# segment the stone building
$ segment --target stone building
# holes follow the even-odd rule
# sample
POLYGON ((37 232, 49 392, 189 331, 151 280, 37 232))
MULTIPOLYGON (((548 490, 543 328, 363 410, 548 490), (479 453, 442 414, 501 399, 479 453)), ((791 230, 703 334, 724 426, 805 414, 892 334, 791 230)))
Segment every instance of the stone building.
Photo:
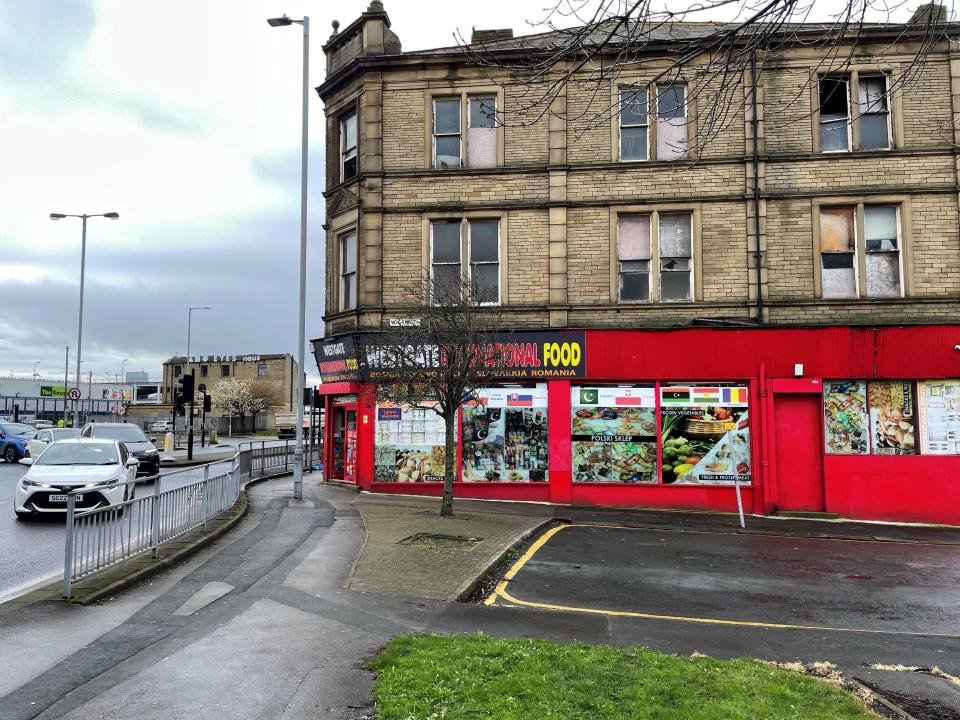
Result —
MULTIPOLYGON (((330 406, 344 407, 339 442, 355 431, 353 469, 331 464, 369 488, 389 492, 396 487, 378 475, 373 400, 364 400, 364 378, 342 371, 356 339, 408 314, 409 279, 458 272, 490 281, 490 303, 511 328, 584 345, 585 361, 569 378, 522 385, 550 417, 551 453, 543 482, 507 483, 505 470, 482 489, 470 483, 465 460, 457 493, 517 499, 733 508, 733 486, 742 485, 748 511, 824 510, 862 517, 944 520, 942 501, 903 500, 889 484, 922 477, 931 496, 960 493, 953 485, 932 491, 929 462, 956 469, 960 453, 960 408, 936 399, 960 391, 960 327, 960 218, 957 147, 960 142, 960 45, 944 42, 936 46, 908 83, 899 84, 917 50, 908 25, 864 27, 852 65, 822 72, 823 51, 799 45, 765 67, 752 97, 749 78, 733 121, 690 162, 697 121, 711 110, 711 88, 690 88, 682 78, 652 86, 672 42, 671 27, 603 91, 588 83, 567 82, 546 108, 525 110, 527 86, 508 74, 480 66, 463 46, 404 53, 381 2, 374 0, 360 18, 334 33, 326 43, 327 77, 317 91, 325 106, 327 144, 326 337, 314 343, 330 406), (748 396, 753 427, 748 473, 700 473, 696 483, 675 482, 663 446, 651 439, 652 471, 632 473, 630 483, 611 483, 579 467, 569 434, 578 391, 626 385, 648 389, 659 437, 670 387, 706 398, 748 396), (889 447, 876 423, 879 410, 905 419, 901 440, 889 447), (835 403, 863 405, 864 427, 836 427, 835 403), (788 450, 804 460, 802 472, 775 459, 788 450), (594 121, 596 105, 618 107, 603 123, 594 121), (880 406, 893 384, 900 409, 880 406), (787 425, 803 426, 808 437, 788 436, 787 425), (695 484, 698 491, 679 494, 674 489, 695 484)), ((512 38, 512 31, 478 31, 473 38, 487 52, 509 56, 550 37, 512 38)), ((705 27, 688 25, 678 36, 693 37, 705 27)))

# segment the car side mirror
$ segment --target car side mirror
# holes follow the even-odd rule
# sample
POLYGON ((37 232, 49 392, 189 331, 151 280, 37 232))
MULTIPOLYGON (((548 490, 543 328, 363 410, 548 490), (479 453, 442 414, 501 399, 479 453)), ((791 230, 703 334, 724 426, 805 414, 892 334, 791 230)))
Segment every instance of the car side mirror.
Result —
POLYGON ((23 465, 29 466, 33 464, 35 460, 31 457, 24 457, 19 460, 19 463, 23 465))
POLYGON ((129 467, 135 467, 139 465, 140 464, 138 459, 132 457, 127 459, 126 466, 129 467))

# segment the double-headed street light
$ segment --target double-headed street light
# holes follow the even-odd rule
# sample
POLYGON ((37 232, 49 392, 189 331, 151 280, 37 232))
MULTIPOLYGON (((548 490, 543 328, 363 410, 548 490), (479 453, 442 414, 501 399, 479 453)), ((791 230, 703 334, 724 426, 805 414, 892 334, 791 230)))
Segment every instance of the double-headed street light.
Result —
MULTIPOLYGON (((82 218, 82 233, 80 279, 80 294, 78 320, 78 338, 76 352, 76 381, 78 385, 80 375, 83 312, 84 292, 86 235, 87 219, 93 217, 103 217, 114 220, 119 220, 119 215, 116 211, 100 214, 73 214, 51 213, 49 218, 54 221, 70 217, 82 218)), ((74 427, 79 427, 80 421, 80 404, 75 402, 74 417, 74 427)))
POLYGON ((303 454, 304 440, 303 426, 304 406, 304 370, 306 279, 307 241, 307 185, 308 163, 308 104, 309 88, 308 73, 309 51, 309 16, 304 16, 300 21, 285 16, 267 19, 268 24, 272 27, 282 27, 300 23, 303 28, 302 108, 301 182, 299 296, 298 355, 299 371, 298 375, 297 416, 294 462, 294 498, 302 499, 303 454))

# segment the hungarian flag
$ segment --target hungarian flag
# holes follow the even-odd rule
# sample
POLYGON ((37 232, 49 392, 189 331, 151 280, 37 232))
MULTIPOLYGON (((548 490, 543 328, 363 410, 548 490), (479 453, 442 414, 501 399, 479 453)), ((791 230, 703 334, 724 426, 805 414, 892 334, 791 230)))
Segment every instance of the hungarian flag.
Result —
POLYGON ((691 401, 691 397, 690 388, 661 388, 661 401, 664 403, 687 403, 691 401))
POLYGON ((507 396, 507 407, 528 406, 533 406, 533 395, 524 395, 516 393, 512 393, 507 396))
POLYGON ((581 388, 579 392, 579 404, 588 405, 594 405, 599 402, 598 391, 596 388, 581 388))

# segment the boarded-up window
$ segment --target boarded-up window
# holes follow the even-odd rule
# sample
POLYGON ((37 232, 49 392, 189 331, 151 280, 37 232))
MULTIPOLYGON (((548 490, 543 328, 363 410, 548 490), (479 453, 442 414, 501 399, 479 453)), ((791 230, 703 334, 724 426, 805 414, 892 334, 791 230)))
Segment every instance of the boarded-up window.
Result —
POLYGON ((692 269, 691 265, 692 251, 692 213, 663 213, 659 215, 658 239, 660 274, 660 300, 689 300, 691 296, 692 269))
POLYGON ((855 266, 855 254, 854 207, 840 207, 820 208, 820 243, 822 270, 821 274, 822 296, 826 298, 857 298, 857 290, 855 266))
POLYGON ((824 77, 819 80, 820 150, 826 152, 850 149, 850 128, 848 83, 846 78, 824 77))
POLYGON ((663 86, 658 86, 657 101, 656 156, 658 160, 672 160, 686 157, 688 141, 685 87, 682 83, 663 86))
POLYGON ((460 98, 439 98, 434 100, 434 167, 440 169, 461 168, 461 121, 460 98))
POLYGON ((898 210, 896 206, 869 206, 864 206, 865 264, 866 276, 866 293, 868 297, 899 297, 902 293, 901 289, 898 210))
POLYGON ((625 88, 620 91, 620 159, 625 161, 646 160, 648 156, 648 132, 647 91, 643 88, 625 88))
POLYGON ((617 245, 619 269, 619 300, 624 301, 650 301, 650 260, 651 254, 650 215, 624 215, 619 217, 617 245))
POLYGON ((497 160, 496 97, 473 97, 469 99, 469 108, 467 138, 467 146, 468 166, 474 168, 496 167, 497 160))
POLYGON ((860 149, 885 149, 890 147, 889 118, 886 75, 866 76, 860 75, 858 83, 858 99, 860 142, 860 149))

